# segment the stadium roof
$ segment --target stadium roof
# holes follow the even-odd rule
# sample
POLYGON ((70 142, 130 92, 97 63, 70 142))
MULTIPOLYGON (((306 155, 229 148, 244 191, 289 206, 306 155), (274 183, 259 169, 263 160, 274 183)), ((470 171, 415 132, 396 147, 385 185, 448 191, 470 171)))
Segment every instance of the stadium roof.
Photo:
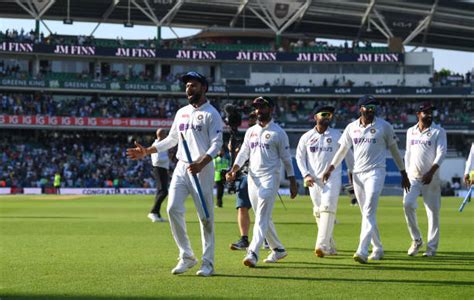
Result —
POLYGON ((0 17, 15 18, 32 18, 40 15, 43 20, 63 20, 67 18, 69 6, 70 19, 77 21, 112 23, 123 23, 129 20, 135 24, 196 28, 204 28, 216 27, 223 29, 229 28, 266 29, 272 32, 280 31, 285 34, 298 33, 316 37, 353 40, 357 37, 361 40, 368 40, 385 43, 390 37, 399 37, 405 45, 461 50, 474 52, 474 0, 296 0, 292 1, 274 0, 221 0, 211 1, 188 0, 1 0, 0 17))

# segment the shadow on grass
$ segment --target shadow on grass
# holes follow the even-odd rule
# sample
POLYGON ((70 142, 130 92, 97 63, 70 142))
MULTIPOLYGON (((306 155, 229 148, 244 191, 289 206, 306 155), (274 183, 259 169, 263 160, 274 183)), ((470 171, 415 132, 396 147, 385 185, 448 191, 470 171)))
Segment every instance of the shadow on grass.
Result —
POLYGON ((474 272, 474 268, 470 269, 452 268, 440 266, 434 267, 426 267, 422 265, 411 264, 407 266, 384 265, 383 262, 370 262, 367 264, 360 264, 355 262, 351 264, 332 263, 316 262, 280 262, 274 266, 283 269, 306 269, 310 270, 325 269, 329 270, 333 269, 362 270, 389 271, 423 272, 430 271, 447 272, 445 271, 456 272, 474 272))
POLYGON ((20 300, 18 299, 41 300, 49 300, 47 299, 56 300, 64 299, 67 300, 78 300, 82 299, 87 300, 95 299, 102 300, 108 300, 112 299, 117 300, 134 300, 141 299, 145 300, 158 299, 211 299, 222 299, 222 297, 216 297, 195 295, 189 296, 172 296, 168 295, 164 296, 146 297, 142 296, 130 297, 123 297, 111 295, 107 296, 85 295, 87 296, 65 295, 15 295, 13 296, 2 296, 1 298, 2 300, 11 299, 20 300))
POLYGON ((93 217, 83 217, 65 216, 0 216, 0 219, 93 219, 93 217))
POLYGON ((391 279, 364 279, 356 278, 358 279, 346 278, 316 278, 291 276, 287 277, 279 276, 257 275, 244 275, 222 274, 216 274, 215 277, 242 278, 268 279, 275 280, 314 281, 322 282, 324 281, 333 282, 347 282, 351 283, 353 282, 358 284, 363 283, 390 283, 411 284, 422 284, 446 286, 474 286, 474 281, 445 281, 429 280, 391 279))
MULTIPOLYGON (((419 255, 412 257, 408 256, 405 251, 385 251, 385 256, 383 261, 391 261, 416 262, 426 264, 434 263, 440 265, 474 265, 474 252, 438 252, 435 257, 423 257, 421 252, 419 255)), ((334 256, 327 256, 323 259, 344 259, 351 258, 355 251, 356 250, 351 250, 337 249, 338 254, 334 256)), ((287 250, 290 251, 306 252, 311 253, 315 251, 311 248, 288 247, 287 250)))

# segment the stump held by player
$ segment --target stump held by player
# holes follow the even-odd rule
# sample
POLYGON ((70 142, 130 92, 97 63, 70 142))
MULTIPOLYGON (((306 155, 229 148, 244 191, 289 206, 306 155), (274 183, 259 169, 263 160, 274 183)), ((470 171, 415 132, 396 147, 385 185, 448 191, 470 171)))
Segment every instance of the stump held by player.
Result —
MULTIPOLYGON (((204 216, 202 216, 202 212, 198 209, 199 214, 201 218, 206 220, 209 219, 209 214, 207 206, 203 194, 199 180, 199 179, 196 174, 192 175, 196 187, 197 189, 198 195, 202 205, 202 209, 204 213, 204 216)), ((193 163, 190 151, 187 143, 184 137, 183 133, 181 133, 181 137, 182 139, 183 145, 189 165, 193 163)))

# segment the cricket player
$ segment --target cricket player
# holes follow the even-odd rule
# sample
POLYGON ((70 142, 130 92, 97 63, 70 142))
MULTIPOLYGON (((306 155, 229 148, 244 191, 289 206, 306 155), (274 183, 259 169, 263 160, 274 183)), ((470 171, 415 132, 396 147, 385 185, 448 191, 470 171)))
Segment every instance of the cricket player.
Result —
POLYGON ((253 105, 256 109, 258 123, 247 130, 243 143, 232 168, 226 175, 227 181, 234 181, 240 168, 249 159, 248 176, 248 188, 250 201, 255 214, 255 221, 252 240, 248 248, 247 254, 242 263, 249 267, 255 267, 258 261, 259 250, 266 237, 272 251, 264 261, 266 263, 274 263, 288 255, 277 235, 275 227, 272 221, 272 211, 280 183, 280 169, 282 160, 290 181, 290 188, 291 198, 295 198, 297 193, 297 187, 289 149, 289 142, 287 134, 276 124, 272 120, 272 114, 274 107, 272 99, 265 97, 259 97, 253 100, 253 105))
POLYGON ((421 104, 417 112, 418 123, 407 130, 406 141, 405 165, 411 185, 410 192, 405 192, 403 203, 406 221, 408 226, 408 230, 412 239, 412 243, 407 252, 409 256, 415 256, 423 245, 423 242, 417 220, 416 210, 417 208, 417 197, 422 194, 428 220, 428 235, 426 251, 422 254, 425 257, 435 256, 439 242, 439 217, 441 201, 441 183, 438 169, 446 156, 447 146, 446 131, 432 121, 432 114, 435 107, 430 103, 421 104))
POLYGON ((221 148, 223 143, 222 135, 223 123, 220 115, 216 109, 210 104, 205 95, 208 89, 207 79, 202 75, 196 72, 189 72, 181 78, 186 86, 186 95, 190 104, 178 110, 171 128, 168 137, 158 143, 146 148, 137 143, 135 148, 127 149, 127 155, 132 159, 140 159, 149 154, 167 150, 178 144, 177 156, 178 162, 173 174, 169 190, 169 197, 167 210, 173 236, 179 249, 179 261, 176 267, 172 270, 172 274, 180 274, 195 266, 198 262, 194 255, 186 230, 184 201, 190 193, 198 212, 200 223, 203 252, 202 265, 196 274, 200 276, 211 276, 214 272, 214 218, 213 195, 214 167, 211 162, 221 148), (197 188, 192 179, 193 174, 198 176, 209 214, 209 218, 206 220, 198 194, 197 188), (180 134, 184 135, 190 149, 193 163, 188 163, 180 134))
POLYGON ((384 254, 376 219, 376 213, 380 194, 383 188, 386 172, 386 150, 389 149, 402 177, 402 187, 409 191, 410 185, 397 144, 397 138, 391 125, 384 120, 374 116, 378 102, 373 96, 363 96, 358 101, 359 110, 361 117, 347 125, 339 141, 340 147, 333 158, 329 167, 323 176, 323 182, 327 182, 335 168, 339 165, 349 149, 353 146, 354 154, 353 181, 355 194, 359 202, 362 216, 360 239, 358 248, 353 257, 356 262, 365 263, 369 260, 379 260, 383 258, 384 254), (372 253, 368 257, 369 246, 372 242, 372 253))
MULTIPOLYGON (((155 202, 150 212, 147 216, 152 222, 163 222, 167 221, 161 216, 161 205, 168 195, 168 187, 169 177, 168 172, 170 160, 169 161, 168 151, 161 151, 163 152, 152 153, 151 158, 153 169, 153 174, 156 181, 156 186, 157 190, 155 196, 155 202)), ((156 132, 156 138, 154 144, 155 144, 167 137, 166 129, 158 128, 156 132)))
MULTIPOLYGON (((304 182, 309 188, 310 196, 313 203, 313 213, 316 219, 318 230, 315 253, 319 257, 337 254, 333 234, 339 193, 341 189, 341 182, 342 166, 340 165, 336 168, 333 175, 325 185, 322 181, 321 178, 339 148, 338 142, 342 134, 337 130, 329 127, 332 120, 335 108, 331 106, 318 106, 314 113, 314 118, 316 122, 316 126, 304 134, 300 139, 297 147, 296 156, 296 160, 299 168, 304 178, 304 182)), ((352 151, 350 149, 346 156, 349 174, 354 164, 352 151)))
POLYGON ((470 185, 474 185, 474 142, 473 142, 470 149, 470 152, 467 159, 464 174, 464 181, 465 183, 469 190, 470 185))

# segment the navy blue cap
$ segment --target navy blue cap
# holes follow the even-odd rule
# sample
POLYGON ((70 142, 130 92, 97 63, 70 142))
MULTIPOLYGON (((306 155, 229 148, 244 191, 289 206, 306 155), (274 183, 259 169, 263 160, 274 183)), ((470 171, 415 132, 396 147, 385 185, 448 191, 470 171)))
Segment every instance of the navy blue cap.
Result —
POLYGON ((436 108, 433 104, 429 102, 424 102, 426 103, 423 103, 419 106, 418 111, 419 112, 430 110, 432 111, 437 109, 436 108))
POLYGON ((379 103, 373 96, 369 95, 366 95, 359 98, 358 101, 357 105, 359 106, 372 105, 378 105, 379 103))
POLYGON ((329 112, 334 113, 335 109, 335 107, 328 105, 319 105, 314 109, 313 114, 314 115, 320 112, 329 112))
POLYGON ((190 71, 181 77, 182 82, 186 84, 189 81, 193 79, 199 82, 203 85, 204 85, 208 86, 208 82, 205 76, 199 73, 194 71, 190 71))
POLYGON ((263 105, 267 105, 270 107, 274 107, 274 103, 272 99, 268 97, 264 97, 260 96, 260 97, 255 98, 252 103, 252 106, 257 107, 263 105))

